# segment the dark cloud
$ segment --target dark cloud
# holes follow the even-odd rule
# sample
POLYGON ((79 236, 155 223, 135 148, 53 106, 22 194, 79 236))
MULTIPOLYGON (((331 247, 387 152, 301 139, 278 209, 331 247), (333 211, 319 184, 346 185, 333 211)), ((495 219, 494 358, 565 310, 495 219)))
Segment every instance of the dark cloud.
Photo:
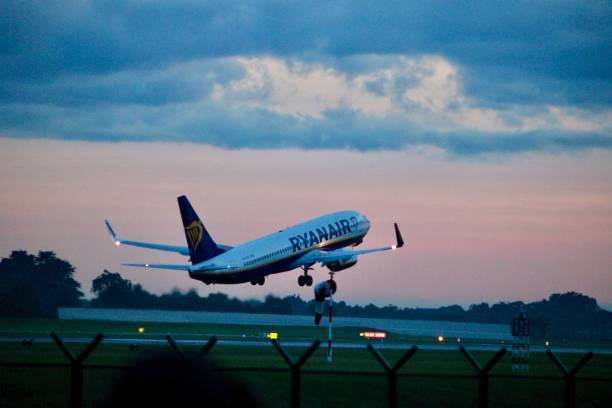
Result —
POLYGON ((486 1, 449 3, 445 1, 376 3, 372 2, 249 2, 142 1, 37 2, 3 1, 2 33, 3 77, 38 77, 69 72, 101 72, 139 66, 155 66, 192 58, 268 53, 278 55, 298 55, 306 53, 333 55, 440 53, 465 66, 511 66, 526 73, 534 72, 571 80, 575 78, 612 79, 612 67, 609 56, 612 49, 612 16, 609 2, 572 2, 486 1))
MULTIPOLYGON (((225 101, 206 100, 215 86, 242 77, 244 69, 221 57, 270 55, 333 67, 349 77, 402 63, 396 56, 440 55, 459 67, 463 89, 472 106, 499 110, 506 123, 520 123, 525 112, 541 112, 547 104, 605 112, 612 103, 612 7, 609 2, 544 1, 410 2, 379 2, 191 1, 30 1, 6 0, 0 6, 0 132, 7 135, 35 135, 102 140, 182 140, 213 144, 230 148, 249 147, 347 148, 359 150, 391 149, 422 145, 435 146, 459 155, 553 149, 608 148, 610 136, 604 132, 531 132, 476 134, 461 130, 454 134, 424 129, 392 115, 376 120, 345 108, 326 112, 324 119, 301 119, 260 109, 231 106, 225 101)), ((387 84, 383 78, 366 84, 371 94, 382 95, 388 85, 399 94, 414 84, 415 79, 408 76, 387 84)), ((264 98, 269 89, 263 87, 250 94, 235 95, 235 99, 264 98)))
POLYGON ((172 66, 165 69, 149 70, 129 70, 107 75, 76 75, 42 83, 35 83, 11 81, 0 81, 0 103, 45 104, 61 106, 125 105, 129 104, 152 105, 165 105, 175 103, 193 102, 209 94, 215 84, 223 85, 244 75, 244 69, 240 65, 228 60, 207 60, 197 63, 189 63, 172 66))
POLYGON ((592 109, 608 107, 612 104, 612 80, 606 79, 594 79, 586 77, 577 77, 570 80, 562 79, 540 73, 525 73, 513 68, 508 68, 501 66, 479 68, 464 67, 462 71, 463 85, 464 92, 480 105, 495 108, 502 108, 514 105, 535 105, 548 104, 567 105, 592 109))

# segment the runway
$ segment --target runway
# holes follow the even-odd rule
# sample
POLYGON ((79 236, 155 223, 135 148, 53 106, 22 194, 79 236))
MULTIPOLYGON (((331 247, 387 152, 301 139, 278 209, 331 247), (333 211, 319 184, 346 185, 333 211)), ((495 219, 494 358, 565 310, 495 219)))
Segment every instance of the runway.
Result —
MULTIPOLYGON (((144 338, 105 337, 102 344, 132 345, 130 344, 161 346, 169 344, 165 339, 157 338, 148 339, 144 338)), ((219 339, 214 347, 272 347, 270 341, 258 340, 239 340, 219 339)), ((556 353, 584 354, 592 350, 596 354, 612 355, 612 348, 599 348, 591 349, 576 347, 551 347, 550 349, 556 353)), ((0 343, 20 343, 25 339, 31 339, 33 344, 54 342, 50 336, 32 336, 28 337, 18 336, 1 336, 0 343)), ((460 344, 433 344, 415 344, 419 349, 437 351, 459 351, 460 344)), ((493 344, 465 343, 464 347, 470 351, 489 351, 494 352, 500 349, 501 345, 493 344)), ((408 350, 414 344, 371 342, 377 349, 396 350, 408 350)), ((304 340, 288 340, 283 342, 281 338, 279 342, 283 347, 294 348, 308 348, 313 342, 304 340)), ((365 349, 368 344, 356 342, 334 342, 334 348, 341 349, 365 349)), ((176 343, 183 346, 202 346, 206 343, 206 339, 175 339, 176 343)), ((91 342, 93 337, 61 337, 65 343, 82 344, 91 342)), ((546 347, 536 345, 531 345, 530 352, 535 353, 545 353, 546 347)), ((505 344, 506 348, 511 351, 511 344, 505 344)))
MULTIPOLYGON (((249 326, 293 327, 298 326, 309 327, 313 326, 313 317, 309 315, 258 314, 250 313, 191 311, 179 311, 128 309, 65 308, 58 308, 58 315, 61 320, 99 320, 106 321, 171 323, 194 324, 227 324, 249 326)), ((436 337, 442 335, 449 338, 496 339, 509 341, 512 337, 508 325, 462 322, 409 320, 400 319, 363 318, 339 316, 334 318, 334 327, 354 327, 375 329, 408 336, 436 337)))

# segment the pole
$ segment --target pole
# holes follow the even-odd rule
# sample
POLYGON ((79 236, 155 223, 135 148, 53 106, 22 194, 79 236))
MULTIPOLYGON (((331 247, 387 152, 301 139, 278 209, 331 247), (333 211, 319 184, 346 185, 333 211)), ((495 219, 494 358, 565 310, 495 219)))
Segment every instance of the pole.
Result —
POLYGON ((309 348, 300 358, 296 363, 291 356, 285 351, 275 339, 272 339, 271 342, 289 366, 291 374, 291 392, 290 403, 292 408, 299 408, 300 404, 300 398, 301 368, 308 359, 316 350, 320 344, 320 340, 315 340, 309 348))
POLYGON ((410 349, 396 362, 394 366, 391 366, 385 358, 370 344, 367 345, 368 349, 379 362, 387 373, 388 383, 388 408, 395 408, 397 405, 397 373, 402 367, 414 354, 418 350, 416 345, 410 349))
POLYGON ((68 349, 66 345, 54 331, 49 334, 69 361, 71 368, 70 408, 79 408, 83 406, 83 363, 98 345, 100 344, 104 337, 101 333, 98 333, 79 355, 75 357, 75 355, 68 349))
POLYGON ((551 350, 547 348, 546 354, 550 357, 561 372, 565 380, 565 408, 575 408, 575 377, 581 369, 593 356, 593 352, 589 351, 571 370, 567 368, 551 350))
POLYGON ((328 325, 328 342, 327 357, 327 361, 331 363, 333 361, 332 348, 332 327, 333 305, 333 296, 330 292, 329 301, 329 305, 328 310, 329 308, 328 314, 329 312, 328 325))
POLYGON ((506 349, 502 347, 483 368, 479 363, 471 354, 471 353, 461 345, 460 350, 471 364, 477 373, 479 381, 479 386, 478 388, 479 392, 478 405, 480 408, 484 408, 488 407, 488 377, 491 370, 499 361, 503 357, 506 352, 506 349))

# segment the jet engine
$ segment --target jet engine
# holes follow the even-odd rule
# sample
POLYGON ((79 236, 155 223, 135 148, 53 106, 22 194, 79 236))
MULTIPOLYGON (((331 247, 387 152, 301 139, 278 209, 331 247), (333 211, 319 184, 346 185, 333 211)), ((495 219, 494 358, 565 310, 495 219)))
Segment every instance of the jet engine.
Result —
POLYGON ((315 306, 315 324, 319 326, 322 316, 323 308, 325 300, 337 291, 337 285, 335 281, 331 279, 324 281, 319 283, 314 286, 315 306))
POLYGON ((337 261, 333 261, 326 264, 324 265, 331 271, 336 272, 349 268, 353 266, 357 263, 357 256, 353 256, 353 257, 346 259, 348 260, 337 261))

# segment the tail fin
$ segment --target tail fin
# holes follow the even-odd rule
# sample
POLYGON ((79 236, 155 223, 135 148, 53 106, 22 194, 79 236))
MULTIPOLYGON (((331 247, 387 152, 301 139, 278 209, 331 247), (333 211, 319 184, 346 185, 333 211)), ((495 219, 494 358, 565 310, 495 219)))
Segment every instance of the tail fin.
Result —
POLYGON ((203 224, 189 202, 185 195, 178 197, 178 203, 187 241, 192 264, 196 264, 207 260, 216 256, 224 251, 217 246, 206 230, 203 224))

